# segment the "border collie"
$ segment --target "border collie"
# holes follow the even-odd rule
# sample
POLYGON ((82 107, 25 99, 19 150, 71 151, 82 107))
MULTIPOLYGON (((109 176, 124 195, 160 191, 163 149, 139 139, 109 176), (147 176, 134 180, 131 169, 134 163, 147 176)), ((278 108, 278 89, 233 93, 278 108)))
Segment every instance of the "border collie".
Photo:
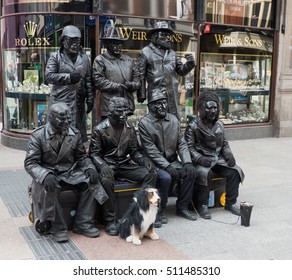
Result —
POLYGON ((132 242, 136 245, 141 245, 143 236, 146 236, 154 240, 160 239, 153 227, 159 207, 160 201, 160 197, 156 188, 145 188, 141 189, 134 193, 133 201, 122 218, 119 227, 119 234, 121 238, 126 239, 127 242, 132 242))

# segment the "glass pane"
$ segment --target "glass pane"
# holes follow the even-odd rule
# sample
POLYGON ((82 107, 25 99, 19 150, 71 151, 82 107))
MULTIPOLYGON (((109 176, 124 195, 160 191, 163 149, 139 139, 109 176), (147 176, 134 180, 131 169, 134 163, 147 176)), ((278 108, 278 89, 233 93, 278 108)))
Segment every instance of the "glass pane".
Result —
POLYGON ((200 93, 207 91, 215 91, 220 97, 221 104, 220 111, 220 118, 225 124, 248 123, 267 122, 269 118, 270 87, 272 60, 272 55, 229 54, 227 53, 221 54, 217 53, 201 53, 200 74, 200 93))
POLYGON ((206 14, 206 21, 209 22, 225 24, 243 25, 259 27, 268 28, 272 28, 272 22, 273 15, 272 6, 272 0, 236 0, 232 1, 222 0, 207 0, 205 8, 206 14))
MULTIPOLYGON (((11 131, 21 133, 29 133, 34 129, 42 125, 46 122, 47 112, 47 107, 52 86, 46 83, 44 75, 46 63, 51 54, 59 49, 58 39, 65 25, 73 24, 81 29, 82 39, 82 45, 91 62, 91 47, 91 43, 96 41, 89 36, 84 40, 84 34, 95 28, 85 25, 85 16, 49 15, 26 15, 28 16, 8 17, 1 20, 1 25, 6 27, 2 31, 2 60, 4 72, 4 81, 3 86, 4 92, 4 96, 3 100, 4 104, 4 128, 11 131)), ((90 113, 86 122, 88 134, 91 134, 92 116, 90 113)))

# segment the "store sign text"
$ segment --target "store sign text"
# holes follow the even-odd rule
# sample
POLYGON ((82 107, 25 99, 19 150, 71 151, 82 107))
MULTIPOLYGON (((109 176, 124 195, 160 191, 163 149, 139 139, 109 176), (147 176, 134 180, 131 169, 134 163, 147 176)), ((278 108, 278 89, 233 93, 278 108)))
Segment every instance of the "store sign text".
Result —
POLYGON ((15 46, 33 47, 44 46, 49 46, 50 44, 48 40, 48 38, 16 38, 15 41, 15 46))
POLYGON ((260 38, 252 38, 248 36, 236 37, 231 36, 227 36, 220 34, 214 34, 215 38, 216 44, 227 47, 239 47, 258 48, 260 49, 267 48, 267 50, 271 50, 272 48, 272 42, 267 41, 263 40, 260 38))
MULTIPOLYGON (((144 31, 135 31, 131 28, 120 28, 120 31, 124 39, 125 38, 130 39, 134 41, 147 41, 147 33, 144 31)), ((172 36, 171 37, 172 41, 178 43, 182 42, 183 38, 182 39, 182 34, 176 34, 172 36)))

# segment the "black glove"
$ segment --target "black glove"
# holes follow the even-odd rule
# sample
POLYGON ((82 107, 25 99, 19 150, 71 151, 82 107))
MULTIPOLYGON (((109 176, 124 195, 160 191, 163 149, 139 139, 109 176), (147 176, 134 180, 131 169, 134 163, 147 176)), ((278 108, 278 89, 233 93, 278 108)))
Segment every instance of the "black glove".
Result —
POLYGON ((166 171, 170 174, 173 181, 177 181, 179 177, 179 173, 178 172, 175 168, 170 165, 164 170, 166 171))
POLYGON ((183 168, 183 172, 185 173, 187 178, 194 180, 196 179, 196 171, 193 165, 191 164, 193 163, 188 163, 184 164, 183 168))
POLYGON ((43 184, 44 184, 45 191, 46 190, 48 192, 54 192, 56 189, 60 189, 61 188, 58 183, 59 183, 58 179, 57 178, 54 174, 50 173, 45 177, 43 184))
POLYGON ((90 184, 94 184, 98 183, 98 174, 96 170, 94 169, 87 169, 85 172, 86 176, 89 177, 89 182, 90 184))
POLYGON ((194 67, 195 66, 195 62, 194 58, 192 54, 185 54, 185 56, 184 56, 188 63, 189 63, 194 67))
POLYGON ((100 168, 102 178, 103 177, 111 178, 114 177, 114 172, 110 166, 105 163, 103 163, 100 168))
POLYGON ((87 109, 86 114, 89 114, 93 109, 94 103, 92 102, 87 102, 87 109))
POLYGON ((132 83, 127 81, 127 82, 124 83, 124 85, 127 91, 131 91, 133 88, 133 87, 132 83))
POLYGON ((228 166, 233 167, 236 165, 236 161, 233 155, 231 154, 227 156, 225 156, 226 163, 227 161, 228 166))
POLYGON ((80 73, 76 72, 72 72, 74 73, 70 73, 70 79, 72 84, 76 84, 80 81, 81 77, 80 73))
POLYGON ((146 158, 145 157, 143 164, 147 169, 150 173, 154 173, 156 171, 156 167, 152 162, 150 159, 146 158))
POLYGON ((143 103, 146 99, 147 98, 137 98, 137 100, 139 103, 143 103))
POLYGON ((212 163, 213 159, 214 158, 210 157, 203 156, 201 157, 195 162, 199 165, 206 167, 210 167, 212 163))

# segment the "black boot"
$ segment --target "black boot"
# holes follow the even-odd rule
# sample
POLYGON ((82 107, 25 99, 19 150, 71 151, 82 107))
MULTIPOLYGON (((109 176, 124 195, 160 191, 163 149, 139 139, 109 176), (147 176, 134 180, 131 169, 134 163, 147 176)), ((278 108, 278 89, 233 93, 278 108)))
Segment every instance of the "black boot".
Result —
POLYGON ((198 212, 199 216, 204 219, 211 219, 211 214, 209 210, 207 205, 203 205, 199 208, 198 212))
POLYGON ((98 237, 100 234, 99 230, 96 227, 94 223, 95 221, 95 216, 97 203, 95 199, 88 188, 86 188, 80 192, 80 199, 78 205, 74 222, 74 226, 72 232, 77 234, 81 234, 87 237, 92 238, 98 237))

